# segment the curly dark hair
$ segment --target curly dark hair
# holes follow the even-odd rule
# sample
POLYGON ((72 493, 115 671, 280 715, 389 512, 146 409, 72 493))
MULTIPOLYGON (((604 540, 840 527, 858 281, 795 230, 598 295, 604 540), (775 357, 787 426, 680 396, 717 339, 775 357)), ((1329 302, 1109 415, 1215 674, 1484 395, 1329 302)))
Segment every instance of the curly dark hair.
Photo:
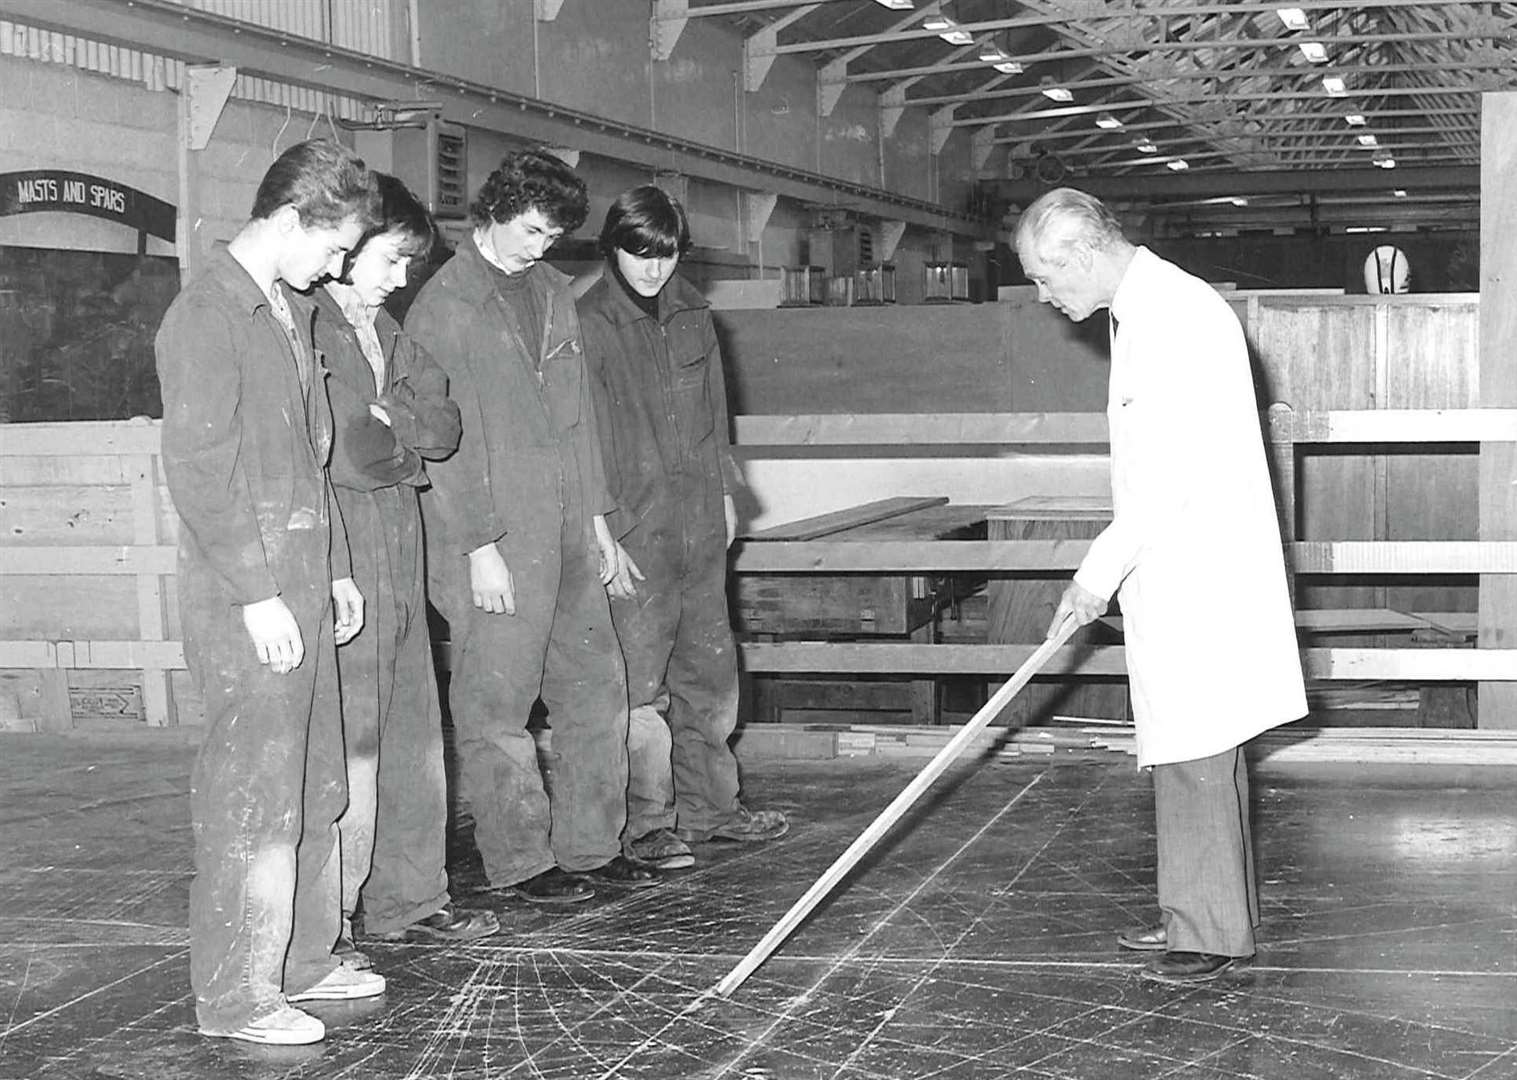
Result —
POLYGON ((585 182, 562 160, 539 147, 508 154, 486 180, 469 210, 476 226, 507 222, 530 210, 537 210, 553 225, 568 234, 582 225, 588 215, 589 205, 585 182))

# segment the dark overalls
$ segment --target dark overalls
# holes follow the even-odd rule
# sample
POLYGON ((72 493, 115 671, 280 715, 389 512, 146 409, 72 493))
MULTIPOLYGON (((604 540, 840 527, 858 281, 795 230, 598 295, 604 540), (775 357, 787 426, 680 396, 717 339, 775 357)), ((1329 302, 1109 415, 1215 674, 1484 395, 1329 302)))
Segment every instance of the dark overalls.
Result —
POLYGON ((338 302, 324 289, 317 289, 317 343, 325 351, 335 432, 330 474, 347 533, 354 580, 365 598, 365 626, 359 635, 338 649, 350 805, 341 820, 344 915, 351 917, 362 892, 365 932, 381 935, 401 929, 444 908, 450 901, 445 863, 447 797, 440 708, 427 621, 422 530, 417 491, 428 482, 423 459, 443 457, 457 448, 460 430, 457 406, 447 397, 447 377, 383 309, 376 313, 374 329, 385 360, 383 393, 377 389, 374 372, 338 302), (369 411, 377 403, 391 422, 387 425, 369 411))
POLYGON ((185 654, 197 689, 204 695, 206 729, 192 776, 191 809, 195 840, 195 874, 190 893, 191 977, 201 1029, 219 1034, 240 1028, 282 1008, 282 995, 304 990, 331 972, 341 913, 336 820, 347 802, 330 590, 334 579, 349 576, 347 544, 334 514, 325 467, 331 443, 331 418, 309 301, 288 293, 300 345, 293 349, 266 296, 222 245, 170 306, 156 339, 157 363, 164 404, 162 451, 169 489, 181 521, 177 581, 185 654), (305 652, 301 665, 280 675, 261 664, 242 619, 243 605, 280 595, 300 626, 305 652))
POLYGON ((526 880, 556 865, 569 872, 593 869, 618 856, 625 817, 627 710, 625 677, 594 544, 591 517, 610 509, 572 296, 565 275, 539 262, 515 286, 536 290, 531 304, 521 304, 470 238, 419 293, 407 317, 407 330, 444 370, 462 418, 463 434, 457 454, 428 468, 434 486, 423 495, 432 600, 451 625, 451 712, 456 729, 462 786, 476 820, 475 837, 491 884, 500 888, 526 880), (472 606, 468 552, 495 543, 514 579, 516 615, 490 614, 472 606), (546 787, 526 721, 539 695, 547 709, 553 750, 551 795, 546 787), (544 313, 539 335, 524 331, 521 321, 532 306, 544 313), (535 336, 542 344, 534 353, 525 344, 535 336))
POLYGON ((678 824, 700 835, 729 821, 739 809, 737 760, 728 744, 738 717, 738 667, 726 596, 726 539, 723 496, 741 485, 732 456, 721 354, 706 301, 680 277, 671 278, 659 295, 656 319, 642 312, 609 269, 579 302, 582 331, 594 389, 608 483, 618 507, 608 518, 612 531, 645 576, 634 599, 612 599, 612 612, 627 666, 631 718, 627 840, 678 824))

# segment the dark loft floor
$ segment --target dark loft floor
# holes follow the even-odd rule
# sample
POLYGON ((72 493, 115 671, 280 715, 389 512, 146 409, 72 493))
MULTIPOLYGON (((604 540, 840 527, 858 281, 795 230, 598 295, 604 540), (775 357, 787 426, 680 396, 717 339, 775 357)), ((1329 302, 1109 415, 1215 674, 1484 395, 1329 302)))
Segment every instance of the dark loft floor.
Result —
MULTIPOLYGON (((706 850, 700 867, 658 888, 559 916, 499 901, 507 932, 486 944, 448 950, 386 945, 371 949, 391 988, 376 1004, 317 1008, 332 1033, 324 1046, 279 1051, 197 1038, 188 993, 185 923, 189 846, 185 791, 192 749, 179 738, 0 738, 0 1080, 43 1078, 409 1078, 676 1078, 906 1080, 981 1078, 1479 1078, 1517 1078, 1517 811, 1507 775, 1463 786, 1386 780, 1366 770, 1310 779, 1265 773, 1256 777, 1258 839, 1265 885, 1263 949, 1254 967, 1212 987, 1178 992, 1140 982, 1111 942, 1114 930, 1148 918, 1153 852, 1147 786, 1126 757, 1060 764, 991 764, 959 773, 730 1000, 695 1004, 911 776, 920 763, 767 765, 748 770, 755 801, 791 810, 798 827, 774 847, 706 850)), ((479 879, 465 866, 461 892, 479 879)))

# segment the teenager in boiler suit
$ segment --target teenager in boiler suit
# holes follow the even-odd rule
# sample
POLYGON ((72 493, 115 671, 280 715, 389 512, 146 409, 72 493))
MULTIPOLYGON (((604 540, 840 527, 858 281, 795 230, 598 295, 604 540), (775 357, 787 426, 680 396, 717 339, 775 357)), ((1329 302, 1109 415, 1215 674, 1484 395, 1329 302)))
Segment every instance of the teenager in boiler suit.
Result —
POLYGON ((1124 239, 1117 221, 1100 201, 1074 189, 1056 189, 1034 202, 1020 218, 1015 242, 1024 270, 1046 301, 1077 322, 1103 307, 1110 309, 1112 331, 1109 412, 1114 520, 1096 539, 1061 599, 1050 632, 1071 614, 1083 626, 1100 616, 1119 587, 1140 767, 1152 769, 1155 797, 1160 924, 1126 932, 1117 939, 1124 948, 1162 952, 1142 973, 1159 982, 1188 983, 1210 979, 1254 954, 1259 913, 1248 817, 1248 779, 1241 745, 1263 731, 1302 717, 1307 707, 1277 521, 1244 336, 1235 315, 1208 284, 1124 239), (1223 596, 1229 611, 1244 615, 1219 634, 1214 620, 1223 596))

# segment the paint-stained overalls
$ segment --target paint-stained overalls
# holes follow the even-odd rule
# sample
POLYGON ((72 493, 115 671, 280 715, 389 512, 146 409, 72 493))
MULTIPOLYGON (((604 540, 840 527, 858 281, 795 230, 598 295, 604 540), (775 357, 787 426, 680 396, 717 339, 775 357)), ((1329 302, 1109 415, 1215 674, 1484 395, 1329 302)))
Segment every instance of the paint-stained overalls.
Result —
POLYGON ((723 496, 738 490, 742 482, 732 456, 722 360, 708 305, 697 291, 675 275, 658 295, 657 319, 641 311, 609 268, 580 301, 582 333, 594 388, 608 483, 618 505, 607 524, 645 576, 633 599, 613 599, 611 608, 627 665, 631 723, 627 840, 678 824, 700 835, 727 822, 739 811, 737 761, 728 744, 738 717, 738 667, 726 596, 726 539, 723 496))
POLYGON ((591 516, 610 510, 572 295, 565 275, 539 262, 512 281, 484 259, 471 237, 420 291, 407 316, 407 332, 444 368, 464 429, 458 453, 429 467, 433 487, 423 495, 432 601, 451 624, 450 708, 457 735, 462 786, 476 820, 475 836, 490 883, 498 888, 524 881, 556 865, 569 872, 594 869, 618 855, 625 816, 627 705, 625 678, 593 537, 591 516), (514 578, 516 615, 490 614, 472 606, 468 552, 494 542, 514 578), (553 755, 551 800, 525 724, 539 695, 547 708, 553 755), (529 352, 520 320, 533 307, 543 313, 539 350, 529 352), (512 293, 521 287, 535 290, 531 304, 512 293))
POLYGON ((195 840, 195 873, 190 896, 191 975, 199 1023, 207 1032, 231 1031, 278 1011, 282 993, 301 992, 331 971, 340 915, 337 819, 346 801, 331 593, 332 581, 349 576, 346 542, 333 507, 325 467, 331 444, 331 422, 321 357, 313 345, 310 302, 287 292, 299 347, 293 345, 259 287, 222 244, 211 253, 206 269, 182 290, 166 314, 155 343, 164 407, 162 447, 167 482, 181 522, 177 580, 185 653, 195 684, 205 697, 206 730, 192 776, 191 807, 195 840), (296 618, 305 646, 304 661, 290 673, 278 674, 261 664, 242 618, 241 606, 279 595, 296 618))
POLYGON ((447 377, 382 308, 374 314, 374 342, 382 365, 378 377, 338 301, 325 289, 316 289, 317 339, 331 374, 328 384, 335 429, 330 475, 346 529, 354 580, 366 600, 363 632, 338 649, 350 803, 341 820, 344 913, 350 917, 362 892, 365 932, 380 935, 399 930, 444 908, 450 901, 445 863, 447 800, 440 708, 427 619, 421 521, 417 491, 428 483, 424 460, 443 457, 457 449, 460 432, 458 407, 447 397, 447 377), (371 404, 381 408, 389 424, 372 414, 371 404))

